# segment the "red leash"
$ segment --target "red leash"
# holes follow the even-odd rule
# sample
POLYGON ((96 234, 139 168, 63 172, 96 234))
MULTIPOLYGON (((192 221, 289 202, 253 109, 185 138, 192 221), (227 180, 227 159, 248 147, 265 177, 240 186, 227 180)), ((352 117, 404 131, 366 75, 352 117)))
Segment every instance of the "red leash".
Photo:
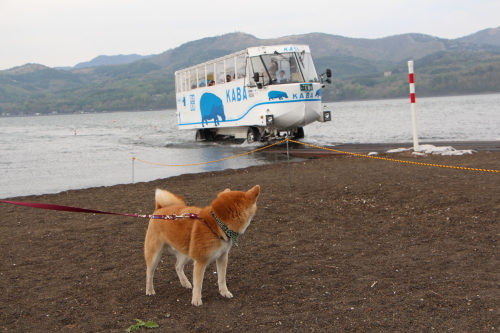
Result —
POLYGON ((49 204, 38 203, 20 202, 0 200, 0 202, 29 207, 36 208, 52 210, 85 213, 104 214, 119 215, 124 216, 144 218, 154 219, 158 219, 175 220, 179 218, 198 218, 198 214, 193 214, 189 213, 183 214, 178 216, 174 214, 172 215, 148 215, 128 214, 124 214, 95 210, 75 207, 49 204))
MULTIPOLYGON (((153 219, 176 220, 182 218, 188 218, 197 219, 202 221, 209 227, 211 231, 221 239, 225 241, 232 239, 236 246, 238 245, 237 233, 228 229, 228 227, 224 225, 227 231, 223 230, 229 238, 227 240, 216 232, 208 222, 201 218, 200 218, 198 214, 189 213, 185 213, 181 215, 148 215, 128 214, 124 214, 81 208, 76 207, 59 205, 38 203, 20 202, 0 200, 0 202, 29 207, 36 208, 60 211, 76 212, 85 213, 102 214, 106 214, 153 219), (232 233, 237 235, 229 236, 228 231, 232 233)), ((212 211, 214 218, 218 219, 212 211)), ((222 223, 221 221, 217 221, 217 223, 222 223)))

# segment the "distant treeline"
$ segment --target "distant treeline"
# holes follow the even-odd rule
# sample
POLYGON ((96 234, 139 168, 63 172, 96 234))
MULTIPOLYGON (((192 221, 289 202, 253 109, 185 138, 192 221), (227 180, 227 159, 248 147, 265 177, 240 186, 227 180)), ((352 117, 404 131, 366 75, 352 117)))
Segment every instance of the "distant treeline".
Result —
MULTIPOLYGON (((0 104, 0 110, 3 114, 32 113, 50 113, 54 112, 61 113, 114 111, 141 110, 155 110, 169 108, 175 108, 174 76, 170 74, 163 77, 143 77, 137 74, 115 79, 111 79, 88 83, 85 79, 66 72, 58 73, 54 70, 49 69, 33 73, 34 78, 27 79, 19 82, 18 90, 14 89, 6 93, 0 85, 0 94, 3 98, 0 104), (62 80, 57 76, 69 74, 69 78, 62 80), (39 92, 40 87, 44 88, 44 93, 39 92)), ((0 84, 3 82, 0 74, 0 84)))

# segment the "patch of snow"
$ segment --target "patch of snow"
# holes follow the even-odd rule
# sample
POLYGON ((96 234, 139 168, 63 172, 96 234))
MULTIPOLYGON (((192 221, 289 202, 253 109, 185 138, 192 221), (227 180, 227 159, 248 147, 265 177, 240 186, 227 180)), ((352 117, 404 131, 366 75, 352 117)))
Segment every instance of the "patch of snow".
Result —
POLYGON ((422 144, 424 145, 419 145, 417 150, 415 150, 420 152, 423 151, 431 150, 437 147, 433 146, 435 145, 426 144, 422 144))
MULTIPOLYGON (((437 147, 433 145, 423 144, 425 145, 419 145, 417 150, 415 150, 411 155, 420 156, 424 156, 428 154, 432 154, 446 156, 456 156, 460 155, 471 154, 475 152, 474 150, 457 150, 450 146, 437 147)), ((387 153, 398 153, 412 150, 413 148, 400 148, 396 149, 388 150, 387 153)))
POLYGON ((398 148, 396 149, 392 149, 387 151, 387 153, 398 153, 402 152, 409 151, 412 149, 410 148, 398 148))
POLYGON ((476 151, 470 150, 456 150, 452 151, 446 152, 441 155, 445 156, 453 156, 460 155, 471 154, 476 151))
MULTIPOLYGON (((436 154, 440 155, 454 151, 456 151, 453 147, 449 146, 444 146, 442 147, 432 147, 423 151, 424 153, 429 154, 436 154)), ((423 150, 418 150, 421 151, 423 150)))

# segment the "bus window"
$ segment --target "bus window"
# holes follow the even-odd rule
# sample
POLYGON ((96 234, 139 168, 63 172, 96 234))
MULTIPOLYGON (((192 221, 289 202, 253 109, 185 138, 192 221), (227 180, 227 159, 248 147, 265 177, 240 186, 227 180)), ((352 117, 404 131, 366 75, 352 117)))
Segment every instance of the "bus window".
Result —
POLYGON ((285 54, 274 57, 277 61, 278 67, 278 69, 276 73, 276 78, 274 82, 272 83, 279 84, 283 84, 290 83, 291 81, 290 55, 291 54, 285 54))
POLYGON ((198 74, 198 87, 203 87, 207 86, 206 73, 205 66, 197 68, 198 74))
POLYGON ((265 70, 261 60, 259 57, 251 57, 249 63, 249 70, 248 72, 252 74, 250 75, 249 76, 250 80, 250 84, 251 86, 255 86, 257 85, 255 81, 253 79, 256 72, 259 76, 260 78, 258 83, 262 83, 262 77, 264 74, 265 70))
POLYGON ((216 82, 217 84, 226 82, 225 81, 225 70, 224 61, 220 61, 216 63, 216 82))
POLYGON ((278 69, 278 61, 277 57, 269 55, 262 55, 260 56, 251 58, 252 65, 254 72, 258 72, 262 80, 263 77, 263 82, 259 81, 265 85, 272 84, 276 77, 276 73, 278 69))
POLYGON ((291 57, 290 60, 290 70, 291 82, 294 83, 304 82, 299 66, 295 57, 291 57))
POLYGON ((254 80, 254 73, 258 73, 258 70, 253 66, 253 62, 254 58, 248 58, 248 60, 246 66, 246 71, 248 74, 245 81, 249 87, 254 87, 257 85, 255 81, 254 80))
POLYGON ((186 72, 182 72, 178 74, 179 86, 179 90, 182 91, 186 91, 186 72))
POLYGON ((210 64, 206 66, 207 76, 207 80, 210 86, 215 84, 215 77, 214 72, 215 74, 214 68, 215 70, 215 64, 210 64))
POLYGON ((196 69, 193 69, 189 71, 189 85, 190 89, 196 89, 197 87, 197 73, 196 69))
POLYGON ((236 70, 236 79, 240 79, 245 77, 246 75, 246 55, 240 55, 236 57, 236 66, 235 64, 236 70))
POLYGON ((296 53, 300 67, 301 67, 305 82, 319 82, 317 74, 314 65, 312 57, 312 55, 308 53, 296 53))
POLYGON ((315 70, 311 54, 291 52, 286 53, 270 54, 264 54, 260 56, 251 58, 254 71, 259 73, 260 77, 263 77, 262 83, 265 85, 272 84, 298 83, 307 82, 318 82, 318 77, 315 70))
POLYGON ((225 75, 226 73, 225 81, 228 82, 232 81, 235 77, 235 68, 234 61, 235 63, 235 58, 230 58, 225 60, 225 75))
POLYGON ((265 65, 267 69, 267 79, 270 81, 269 84, 276 79, 276 75, 278 70, 278 57, 267 55, 263 56, 262 57, 265 65))

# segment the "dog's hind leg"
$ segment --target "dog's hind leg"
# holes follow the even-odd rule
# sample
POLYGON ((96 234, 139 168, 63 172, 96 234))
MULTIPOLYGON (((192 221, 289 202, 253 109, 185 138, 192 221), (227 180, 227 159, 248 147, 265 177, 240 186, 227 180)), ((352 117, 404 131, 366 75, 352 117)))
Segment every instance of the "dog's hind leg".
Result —
POLYGON ((216 261, 217 268, 218 280, 219 291, 221 295, 228 298, 232 298, 233 296, 229 291, 226 284, 226 274, 228 259, 228 252, 226 252, 220 256, 216 261))
POLYGON ((200 306, 203 304, 201 298, 201 294, 203 282, 204 274, 207 264, 207 262, 203 262, 195 260, 194 264, 193 281, 193 285, 192 304, 196 306, 200 306))
POLYGON ((179 278, 181 285, 186 288, 191 289, 192 287, 191 283, 189 281, 185 275, 184 271, 184 267, 186 264, 190 259, 189 257, 179 252, 176 252, 175 255, 177 259, 176 266, 175 266, 177 274, 179 278))
POLYGON ((153 280, 154 272, 160 260, 163 249, 163 243, 157 238, 153 236, 148 232, 146 236, 145 247, 145 259, 147 268, 146 271, 146 295, 154 295, 155 293, 153 284, 153 280))

